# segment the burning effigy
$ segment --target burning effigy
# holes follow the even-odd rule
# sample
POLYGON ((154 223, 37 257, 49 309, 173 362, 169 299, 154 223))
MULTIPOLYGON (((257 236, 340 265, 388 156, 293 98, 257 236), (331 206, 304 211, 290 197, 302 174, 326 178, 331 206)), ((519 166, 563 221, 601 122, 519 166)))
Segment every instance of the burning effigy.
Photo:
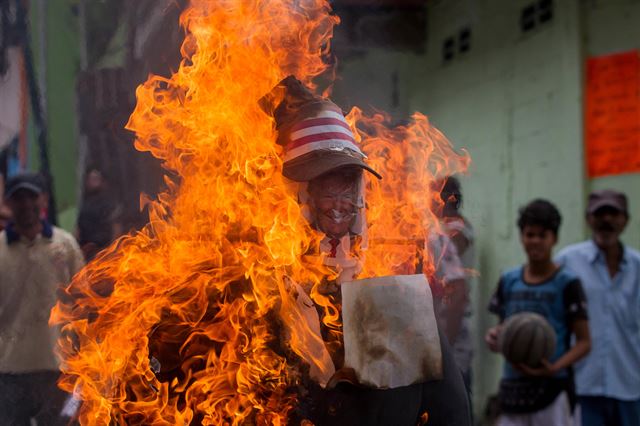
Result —
POLYGON ((180 19, 186 33, 179 70, 169 78, 152 76, 137 89, 137 105, 126 127, 136 134, 136 148, 158 157, 168 171, 165 190, 154 200, 147 200, 150 222, 138 232, 121 238, 83 269, 65 290, 51 315, 51 323, 60 326, 61 386, 81 401, 77 419, 84 425, 133 424, 370 424, 389 392, 397 391, 393 399, 412 399, 416 414, 400 408, 396 414, 428 422, 429 413, 420 401, 448 390, 441 382, 448 369, 432 311, 428 277, 434 277, 438 258, 426 244, 430 235, 441 232, 431 205, 442 201, 432 183, 442 177, 466 170, 469 155, 454 150, 449 141, 418 112, 407 125, 393 126, 383 113, 368 115, 356 107, 346 115, 323 93, 316 93, 315 79, 329 70, 326 60, 334 27, 339 21, 326 0, 193 0, 180 19), (437 384, 428 389, 421 386, 431 381, 437 384))

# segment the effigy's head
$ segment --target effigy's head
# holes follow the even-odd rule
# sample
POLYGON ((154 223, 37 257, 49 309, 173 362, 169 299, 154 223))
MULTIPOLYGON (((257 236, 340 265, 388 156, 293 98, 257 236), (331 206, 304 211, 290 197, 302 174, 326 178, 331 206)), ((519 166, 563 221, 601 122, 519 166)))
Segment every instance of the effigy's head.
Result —
POLYGON ((283 175, 292 181, 300 183, 301 191, 305 193, 302 202, 308 206, 313 225, 322 232, 333 238, 339 238, 347 234, 354 224, 359 210, 364 207, 362 181, 362 172, 365 170, 380 179, 380 175, 365 162, 366 157, 357 144, 356 139, 341 109, 331 101, 314 94, 292 75, 281 81, 272 91, 261 100, 261 106, 274 117, 276 129, 278 133, 277 143, 283 147, 283 175))
POLYGON ((353 225, 359 210, 364 207, 361 201, 361 195, 362 169, 354 166, 336 168, 309 181, 307 188, 309 196, 309 205, 313 222, 318 230, 333 238, 340 238, 348 233, 353 225))

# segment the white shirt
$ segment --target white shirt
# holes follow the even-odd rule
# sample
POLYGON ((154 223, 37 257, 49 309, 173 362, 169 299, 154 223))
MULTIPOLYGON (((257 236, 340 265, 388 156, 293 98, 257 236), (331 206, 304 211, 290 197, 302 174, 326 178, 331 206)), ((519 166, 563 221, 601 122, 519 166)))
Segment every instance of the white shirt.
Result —
POLYGON ((56 302, 56 291, 59 286, 68 284, 75 273, 83 267, 82 254, 74 238, 64 230, 45 224, 43 232, 32 241, 19 236, 9 228, 0 234, 0 373, 17 373, 52 370, 57 370, 58 362, 54 354, 54 349, 59 333, 48 325, 51 310, 56 302))

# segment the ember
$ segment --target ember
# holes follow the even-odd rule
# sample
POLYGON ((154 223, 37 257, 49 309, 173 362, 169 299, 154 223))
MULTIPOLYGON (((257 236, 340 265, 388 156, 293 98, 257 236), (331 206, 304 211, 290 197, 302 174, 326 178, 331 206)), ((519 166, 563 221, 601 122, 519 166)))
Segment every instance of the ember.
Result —
MULTIPOLYGON (((325 0, 193 0, 180 21, 188 33, 182 48, 183 60, 179 70, 169 79, 153 76, 136 91, 138 102, 126 128, 135 132, 137 149, 153 153, 172 174, 166 178, 167 190, 150 203, 149 224, 138 233, 120 239, 77 275, 52 313, 51 323, 64 326, 59 348, 64 361, 62 387, 82 399, 79 418, 82 425, 133 424, 285 424, 296 404, 296 390, 308 377, 308 367, 321 371, 332 369, 331 361, 315 348, 323 344, 301 319, 289 281, 304 284, 314 302, 325 309, 324 321, 337 323, 336 308, 317 291, 325 276, 334 274, 322 265, 322 259, 302 256, 318 245, 322 237, 305 219, 292 184, 282 176, 281 148, 277 144, 273 120, 257 102, 287 75, 294 75, 312 89, 314 78, 326 71, 325 57, 337 18, 325 0)), ((437 193, 430 194, 430 183, 437 177, 463 171, 469 162, 468 155, 455 153, 448 141, 419 113, 408 126, 392 127, 383 115, 366 116, 355 108, 347 118, 372 165, 385 179, 367 181, 368 249, 362 277, 412 273, 420 262, 428 272, 435 265, 421 243, 437 222, 429 207, 437 193)))

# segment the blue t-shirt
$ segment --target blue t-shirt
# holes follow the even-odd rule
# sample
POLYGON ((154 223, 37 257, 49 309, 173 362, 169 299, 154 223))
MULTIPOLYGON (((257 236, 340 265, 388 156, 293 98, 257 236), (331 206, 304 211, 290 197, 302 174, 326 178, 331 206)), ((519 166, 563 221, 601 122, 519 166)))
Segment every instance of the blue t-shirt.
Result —
MULTIPOLYGON (((555 352, 549 361, 553 363, 570 349, 571 325, 575 319, 587 319, 586 300, 579 277, 565 267, 560 267, 553 276, 544 282, 535 284, 524 282, 524 268, 520 266, 503 273, 489 305, 490 312, 498 315, 502 321, 515 314, 522 312, 535 312, 546 318, 556 333, 556 348, 555 352)), ((505 362, 504 379, 518 378, 523 376, 508 363, 505 362)), ((557 373, 556 377, 566 377, 568 373, 567 369, 557 373)))

